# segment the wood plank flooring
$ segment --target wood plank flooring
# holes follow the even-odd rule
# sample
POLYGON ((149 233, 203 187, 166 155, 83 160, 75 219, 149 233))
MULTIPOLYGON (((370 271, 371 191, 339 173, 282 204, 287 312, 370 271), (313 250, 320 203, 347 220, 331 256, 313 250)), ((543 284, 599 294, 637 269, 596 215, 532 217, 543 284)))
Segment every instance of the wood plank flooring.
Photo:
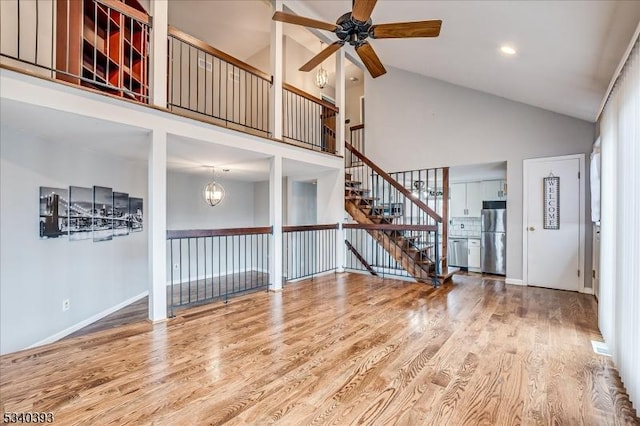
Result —
POLYGON ((354 274, 330 275, 289 285, 280 293, 259 292, 179 312, 177 317, 165 323, 139 322, 64 340, 56 343, 0 357, 0 398, 3 412, 52 411, 58 424, 125 424, 198 425, 202 424, 299 425, 307 424, 444 425, 640 425, 610 359, 593 354, 589 341, 601 338, 596 326, 596 305, 592 296, 538 288, 510 286, 499 280, 473 275, 455 275, 452 282, 436 290, 427 285, 354 274))
MULTIPOLYGON (((190 304, 209 303, 216 299, 224 300, 225 296, 236 297, 238 293, 256 291, 266 291, 266 286, 269 281, 269 274, 254 271, 247 273, 239 273, 219 276, 182 283, 167 287, 167 303, 173 302, 175 310, 184 309, 190 304)), ((145 297, 65 337, 70 338, 119 327, 139 322, 145 322, 148 318, 148 297, 145 297)))

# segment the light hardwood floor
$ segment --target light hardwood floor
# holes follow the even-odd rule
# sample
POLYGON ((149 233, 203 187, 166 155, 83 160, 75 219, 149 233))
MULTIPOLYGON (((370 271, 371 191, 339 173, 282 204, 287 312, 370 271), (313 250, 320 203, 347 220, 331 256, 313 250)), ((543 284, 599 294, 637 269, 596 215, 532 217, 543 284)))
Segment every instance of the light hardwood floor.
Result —
POLYGON ((58 424, 158 424, 162 425, 239 424, 307 424, 498 425, 537 424, 594 425, 639 425, 610 359, 593 354, 589 340, 602 338, 597 329, 595 301, 592 296, 545 289, 504 285, 503 281, 474 275, 454 277, 453 282, 435 291, 426 285, 353 274, 330 275, 289 285, 280 293, 260 292, 232 299, 226 306, 222 302, 178 312, 177 318, 155 325, 145 322, 95 332, 0 358, 0 396, 3 411, 52 411, 58 424))

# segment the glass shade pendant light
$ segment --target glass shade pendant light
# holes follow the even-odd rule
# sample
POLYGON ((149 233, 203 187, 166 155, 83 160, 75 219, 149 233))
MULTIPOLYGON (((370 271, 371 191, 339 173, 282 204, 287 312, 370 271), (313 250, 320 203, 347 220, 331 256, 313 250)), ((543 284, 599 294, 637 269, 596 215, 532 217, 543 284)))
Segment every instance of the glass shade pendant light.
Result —
MULTIPOLYGON (((317 71, 315 77, 315 84, 318 88, 322 89, 327 85, 328 81, 328 74, 326 70, 322 67, 322 63, 321 62, 320 66, 317 71)), ((323 49, 323 44, 324 43, 320 42, 321 48, 321 52, 323 49)))
POLYGON ((215 168, 212 167, 212 171, 213 177, 212 181, 205 186, 203 190, 203 196, 207 204, 212 207, 217 205, 222 202, 225 196, 225 191, 223 186, 215 181, 215 168))

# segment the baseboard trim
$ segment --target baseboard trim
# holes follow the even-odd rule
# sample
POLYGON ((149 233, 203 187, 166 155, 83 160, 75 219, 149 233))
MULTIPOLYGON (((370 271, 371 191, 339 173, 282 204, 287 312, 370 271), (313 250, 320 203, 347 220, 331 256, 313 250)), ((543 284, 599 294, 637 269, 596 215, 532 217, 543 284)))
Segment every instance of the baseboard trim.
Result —
POLYGON ((526 286, 526 284, 524 284, 522 279, 520 279, 506 278, 505 281, 506 284, 508 284, 520 286, 526 286))
POLYGON ((109 308, 82 321, 55 334, 37 342, 25 348, 26 350, 47 344, 52 343, 89 325, 123 308, 147 296, 148 296, 148 291, 144 291, 144 292, 130 298, 114 306, 109 308))
POLYGON ((335 274, 337 272, 334 270, 328 270, 330 271, 325 271, 320 273, 314 274, 307 276, 293 279, 284 281, 283 284, 290 283, 294 283, 302 281, 319 277, 331 274, 335 274))
POLYGON ((594 293, 593 288, 586 288, 586 287, 581 290, 581 293, 590 295, 594 295, 594 293))

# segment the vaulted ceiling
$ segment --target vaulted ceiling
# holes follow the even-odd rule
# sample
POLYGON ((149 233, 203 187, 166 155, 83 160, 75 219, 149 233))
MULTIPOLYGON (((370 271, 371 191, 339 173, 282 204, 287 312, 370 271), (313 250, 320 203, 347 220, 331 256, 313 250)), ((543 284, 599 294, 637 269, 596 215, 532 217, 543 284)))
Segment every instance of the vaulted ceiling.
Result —
MULTIPOLYGON (((441 36, 435 39, 377 40, 371 42, 385 66, 398 68, 586 120, 594 121, 611 78, 640 20, 640 1, 453 1, 379 0, 372 17, 374 23, 443 19, 441 36), (505 43, 517 49, 516 55, 507 58, 498 50, 505 43)), ((212 41, 232 55, 244 60, 269 45, 271 8, 267 2, 260 0, 230 1, 170 0, 169 22, 205 40, 212 41)), ((351 8, 351 0, 285 0, 285 5, 296 13, 332 22, 351 8)), ((302 28, 285 24, 285 33, 314 51, 318 50, 315 36, 302 28)), ((329 39, 334 36, 330 33, 324 33, 329 39)))

